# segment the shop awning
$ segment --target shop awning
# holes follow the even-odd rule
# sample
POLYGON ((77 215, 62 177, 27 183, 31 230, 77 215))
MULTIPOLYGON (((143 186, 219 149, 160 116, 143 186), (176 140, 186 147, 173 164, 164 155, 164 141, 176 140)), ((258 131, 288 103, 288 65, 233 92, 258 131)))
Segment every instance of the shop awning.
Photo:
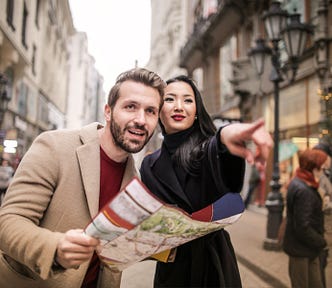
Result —
POLYGON ((280 162, 290 158, 296 153, 299 149, 297 145, 290 141, 284 141, 279 143, 279 160, 280 162))

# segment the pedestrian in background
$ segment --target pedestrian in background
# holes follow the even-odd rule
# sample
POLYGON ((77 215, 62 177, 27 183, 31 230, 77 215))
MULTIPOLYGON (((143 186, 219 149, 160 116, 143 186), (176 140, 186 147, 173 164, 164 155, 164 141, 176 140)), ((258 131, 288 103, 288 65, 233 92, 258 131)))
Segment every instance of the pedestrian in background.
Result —
POLYGON ((331 172, 332 148, 328 144, 324 143, 319 143, 313 148, 325 152, 328 158, 322 167, 323 171, 320 178, 319 183, 319 191, 323 199, 324 224, 325 230, 325 238, 327 242, 327 248, 323 250, 323 252, 320 257, 322 266, 323 280, 325 287, 332 287, 332 261, 331 257, 332 245, 332 191, 331 172))
MULTIPOLYGON (((273 143, 270 134, 266 131, 262 120, 252 123, 238 123, 230 124, 217 131, 210 117, 205 109, 201 95, 194 82, 186 76, 180 76, 167 81, 162 109, 160 115, 160 124, 164 139, 160 150, 146 156, 142 162, 141 171, 142 180, 151 191, 158 197, 169 204, 175 205, 191 214, 211 204, 225 194, 229 192, 241 192, 244 177, 245 159, 251 164, 255 164, 261 170, 265 168, 265 163, 273 143), (255 156, 245 145, 246 141, 252 141, 257 147, 255 156)), ((157 262, 154 281, 154 287, 241 287, 241 280, 233 247, 228 232, 223 229, 187 243, 177 248, 174 262, 170 263, 157 262)))
POLYGON ((3 199, 8 188, 11 182, 14 172, 14 170, 10 164, 10 161, 6 159, 2 159, 0 169, 0 207, 3 199))
POLYGON ((45 132, 38 136, 20 163, 0 210, 0 287, 41 288, 120 287, 121 273, 110 270, 107 266, 103 266, 94 252, 100 241, 82 233, 85 227, 105 204, 137 174, 131 153, 139 152, 151 137, 157 124, 165 83, 158 75, 145 69, 138 68, 120 74, 109 94, 107 103, 104 108, 105 126, 99 123, 93 123, 80 129, 72 130, 57 130, 45 132))
POLYGON ((322 209, 322 199, 318 191, 319 185, 319 178, 323 172, 322 168, 327 159, 327 155, 321 151, 313 149, 308 149, 299 154, 299 168, 296 170, 295 175, 288 185, 286 201, 286 227, 283 242, 283 248, 289 257, 289 274, 292 286, 293 287, 309 288, 313 287, 318 288, 324 287, 321 270, 319 256, 326 247, 327 244, 324 238, 324 217, 322 209))
POLYGON ((244 202, 246 209, 248 206, 251 202, 252 196, 259 186, 261 182, 261 174, 254 165, 250 167, 252 168, 251 169, 249 183, 248 191, 245 198, 244 202))

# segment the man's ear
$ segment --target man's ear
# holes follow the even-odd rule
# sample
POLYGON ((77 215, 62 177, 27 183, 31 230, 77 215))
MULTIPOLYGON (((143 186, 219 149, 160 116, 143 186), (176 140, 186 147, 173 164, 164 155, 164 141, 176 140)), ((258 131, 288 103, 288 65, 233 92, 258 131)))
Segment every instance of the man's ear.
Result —
POLYGON ((106 104, 104 108, 104 114, 106 121, 110 121, 111 119, 111 110, 108 104, 106 104))

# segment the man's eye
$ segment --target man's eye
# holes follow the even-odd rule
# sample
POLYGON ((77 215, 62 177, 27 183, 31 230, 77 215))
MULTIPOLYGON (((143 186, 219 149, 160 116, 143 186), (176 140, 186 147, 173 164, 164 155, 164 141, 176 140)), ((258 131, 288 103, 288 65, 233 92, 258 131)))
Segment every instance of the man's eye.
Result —
POLYGON ((125 108, 128 110, 134 110, 135 109, 135 105, 131 104, 129 106, 128 104, 125 108))
POLYGON ((156 109, 148 109, 145 111, 149 114, 154 115, 158 113, 154 110, 156 109))

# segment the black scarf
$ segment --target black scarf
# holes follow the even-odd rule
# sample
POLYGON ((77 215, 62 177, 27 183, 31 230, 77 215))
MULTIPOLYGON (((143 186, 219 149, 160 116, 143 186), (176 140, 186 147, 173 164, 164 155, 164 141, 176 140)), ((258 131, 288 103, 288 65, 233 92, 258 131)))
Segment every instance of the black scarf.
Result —
POLYGON ((186 179, 187 174, 183 167, 181 167, 173 156, 178 148, 179 147, 190 137, 190 135, 194 129, 194 127, 193 126, 188 129, 175 133, 167 135, 167 134, 164 135, 164 139, 163 144, 166 149, 165 150, 169 153, 172 160, 172 165, 179 183, 183 190, 185 191, 186 179))
POLYGON ((163 134, 164 138, 164 140, 163 142, 165 146, 171 155, 174 154, 178 147, 185 142, 193 131, 194 130, 194 126, 191 127, 185 130, 171 134, 163 134))

